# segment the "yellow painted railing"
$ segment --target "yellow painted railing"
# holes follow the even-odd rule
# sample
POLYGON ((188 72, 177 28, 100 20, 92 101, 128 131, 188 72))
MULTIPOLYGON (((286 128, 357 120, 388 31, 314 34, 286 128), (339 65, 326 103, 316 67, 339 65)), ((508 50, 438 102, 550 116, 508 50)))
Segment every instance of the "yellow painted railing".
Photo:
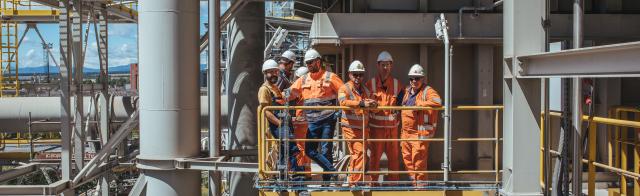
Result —
MULTIPOLYGON (((627 178, 632 178, 637 186, 640 179, 640 174, 638 166, 640 159, 638 155, 640 145, 636 136, 631 140, 627 138, 627 129, 633 129, 640 130, 640 115, 635 115, 636 121, 625 120, 627 116, 618 115, 622 112, 632 112, 640 114, 639 110, 626 107, 615 107, 610 110, 609 115, 615 118, 595 117, 591 119, 586 115, 583 116, 583 121, 591 121, 590 125, 588 129, 588 151, 587 158, 581 161, 587 164, 588 178, 587 177, 588 187, 588 195, 595 195, 596 168, 600 168, 613 173, 620 175, 620 192, 623 196, 627 194, 627 185, 626 187, 627 178), (597 125, 604 125, 608 126, 607 132, 608 140, 607 138, 609 154, 608 163, 602 163, 596 162, 597 142, 597 125), (628 144, 634 146, 634 168, 631 170, 628 169, 627 158, 627 148, 628 144), (611 126, 615 129, 612 136, 611 126), (624 139, 620 138, 625 135, 624 139)), ((557 118, 561 117, 561 113, 557 112, 550 112, 548 116, 557 118)), ((640 188, 636 188, 634 188, 634 195, 640 195, 640 188)), ((551 154, 559 155, 559 152, 550 149, 551 154)), ((542 177, 540 182, 544 183, 542 177)), ((542 123, 546 123, 543 118, 542 123)))
MULTIPOLYGON (((330 142, 359 141, 363 141, 363 146, 366 152, 368 142, 410 141, 420 141, 443 142, 444 138, 412 139, 391 138, 385 139, 372 139, 365 137, 361 139, 304 139, 300 138, 290 139, 276 139, 269 137, 271 135, 266 132, 268 128, 268 122, 265 117, 265 111, 286 110, 376 110, 392 110, 396 111, 401 110, 412 110, 416 111, 423 110, 444 110, 444 108, 438 107, 394 106, 382 106, 375 108, 360 108, 356 109, 342 106, 267 106, 258 111, 258 143, 259 149, 258 158, 259 162, 258 171, 260 179, 266 179, 275 174, 279 174, 279 171, 275 171, 267 165, 269 150, 279 141, 292 141, 319 142, 323 141, 330 142)), ((461 138, 451 139, 452 142, 494 142, 494 170, 468 170, 452 171, 449 173, 458 174, 475 174, 490 173, 495 175, 495 179, 492 183, 498 184, 501 172, 499 161, 499 144, 501 140, 499 127, 500 119, 500 111, 504 106, 458 106, 452 107, 452 111, 494 111, 495 118, 494 131, 494 137, 488 138, 461 138)), ((361 174, 365 175, 370 174, 399 174, 420 173, 431 174, 444 172, 440 170, 414 171, 368 171, 365 169, 362 171, 319 171, 299 172, 289 171, 288 174, 361 174)), ((363 162, 367 163, 366 156, 363 162)), ((363 123, 363 127, 368 125, 363 123)))

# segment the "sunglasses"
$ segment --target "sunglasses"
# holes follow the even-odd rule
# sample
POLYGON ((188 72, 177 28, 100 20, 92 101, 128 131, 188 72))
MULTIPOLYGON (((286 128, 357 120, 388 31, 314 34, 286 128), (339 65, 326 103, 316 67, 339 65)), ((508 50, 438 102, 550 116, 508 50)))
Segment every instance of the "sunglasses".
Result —
POLYGON ((414 78, 409 78, 409 81, 418 81, 422 78, 416 77, 412 77, 414 78))
POLYGON ((352 73, 353 77, 362 77, 365 75, 362 73, 352 73))
POLYGON ((305 64, 308 65, 313 64, 311 63, 315 62, 316 59, 311 60, 305 61, 305 64))
POLYGON ((390 62, 382 62, 379 64, 383 67, 388 67, 392 66, 392 63, 390 62))

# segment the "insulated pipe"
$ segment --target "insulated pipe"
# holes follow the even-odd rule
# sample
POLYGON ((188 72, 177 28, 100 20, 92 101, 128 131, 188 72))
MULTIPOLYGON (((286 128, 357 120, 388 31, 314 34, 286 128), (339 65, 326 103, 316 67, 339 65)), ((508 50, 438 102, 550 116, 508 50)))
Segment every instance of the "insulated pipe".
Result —
MULTIPOLYGON (((582 190, 582 146, 582 118, 583 114, 582 107, 582 99, 581 78, 577 77, 573 78, 572 101, 572 119, 574 135, 573 136, 573 158, 572 189, 574 195, 581 194, 582 190)), ((581 48, 583 40, 583 7, 584 3, 583 0, 574 0, 573 7, 573 49, 581 48)))
MULTIPOLYGON (((0 99, 0 128, 0 132, 4 133, 27 132, 29 113, 32 113, 32 131, 36 133, 39 132, 60 132, 60 97, 8 97, 0 99)), ((118 124, 128 119, 137 106, 137 97, 128 97, 116 96, 109 102, 112 117, 111 120, 113 124, 118 124)), ((200 96, 200 117, 201 121, 200 125, 201 129, 206 129, 208 120, 208 100, 206 96, 200 96)), ((223 104, 221 107, 220 129, 227 129, 227 104, 223 104)), ((99 110, 94 110, 98 107, 93 106, 91 111, 88 110, 90 104, 84 104, 84 114, 89 113, 91 119, 99 110)), ((84 103, 91 103, 91 97, 84 97, 84 103)), ((220 97, 221 102, 226 102, 228 96, 224 95, 220 97)), ((97 124, 89 123, 91 129, 97 124)), ((74 98, 71 98, 72 102, 74 98)))
POLYGON ((140 154, 138 158, 141 163, 137 166, 143 170, 148 181, 146 190, 148 195, 170 196, 200 195, 200 171, 176 170, 174 166, 169 163, 177 158, 198 157, 200 150, 200 120, 199 116, 200 108, 198 80, 199 70, 199 45, 198 41, 199 17, 199 0, 140 0, 139 23, 140 99, 140 154))

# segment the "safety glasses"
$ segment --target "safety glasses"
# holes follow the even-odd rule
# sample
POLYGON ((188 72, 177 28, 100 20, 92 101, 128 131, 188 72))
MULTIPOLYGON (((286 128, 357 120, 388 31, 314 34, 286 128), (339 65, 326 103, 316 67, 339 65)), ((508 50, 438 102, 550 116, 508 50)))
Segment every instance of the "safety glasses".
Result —
POLYGON ((359 78, 364 76, 364 74, 362 73, 352 73, 353 77, 359 78))
POLYGON ((412 81, 419 81, 420 79, 420 77, 411 77, 413 78, 409 78, 410 83, 412 81))
POLYGON ((379 62, 380 66, 384 67, 385 68, 391 67, 392 65, 392 63, 388 61, 383 61, 385 62, 379 62))
POLYGON ((308 65, 313 64, 311 63, 315 62, 316 59, 312 59, 312 60, 305 61, 305 64, 308 65))

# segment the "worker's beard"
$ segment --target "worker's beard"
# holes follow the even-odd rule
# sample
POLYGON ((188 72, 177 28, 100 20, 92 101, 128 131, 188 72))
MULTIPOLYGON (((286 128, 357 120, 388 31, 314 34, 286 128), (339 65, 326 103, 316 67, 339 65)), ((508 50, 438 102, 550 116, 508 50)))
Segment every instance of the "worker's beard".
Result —
POLYGON ((267 80, 272 84, 276 84, 278 80, 278 76, 270 76, 272 77, 268 77, 267 80))
POLYGON ((309 70, 310 73, 315 73, 319 71, 320 71, 320 66, 316 64, 312 64, 314 65, 307 66, 309 70))

